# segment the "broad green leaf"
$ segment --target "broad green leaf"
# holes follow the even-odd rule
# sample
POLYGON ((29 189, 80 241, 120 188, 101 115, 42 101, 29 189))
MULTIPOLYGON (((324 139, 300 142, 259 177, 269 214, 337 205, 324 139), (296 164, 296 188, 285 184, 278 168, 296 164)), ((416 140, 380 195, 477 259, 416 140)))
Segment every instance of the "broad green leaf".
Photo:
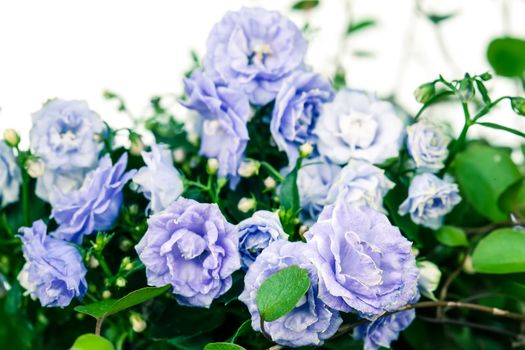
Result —
POLYGON ((487 51, 487 58, 490 64, 494 69, 497 74, 507 77, 521 77, 525 70, 525 40, 519 39, 517 38, 505 37, 494 39, 489 45, 487 51))
POLYGON ((260 287, 257 293, 256 302, 259 312, 263 320, 269 322, 274 321, 285 315, 295 308, 300 299, 304 296, 310 286, 310 282, 307 271, 297 266, 293 265, 283 269, 275 273, 265 280, 260 287))
POLYGON ((245 350, 245 348, 238 345, 231 343, 221 342, 219 343, 211 343, 206 345, 204 349, 205 350, 245 350))
POLYGON ((458 247, 463 246, 468 247, 469 244, 465 233, 462 229, 452 226, 442 226, 439 230, 435 232, 436 239, 441 243, 448 246, 454 247, 458 247))
POLYGON ((78 337, 71 348, 71 350, 113 350, 115 349, 109 340, 97 335, 87 333, 89 334, 84 334, 78 337))
POLYGON ((509 212, 525 212, 525 181, 519 181, 512 185, 500 196, 498 204, 502 211, 509 212))
POLYGON ((294 10, 309 10, 314 8, 318 6, 319 4, 319 0, 302 0, 297 2, 292 6, 293 11, 294 10))
POLYGON ((495 230, 480 241, 473 252, 472 259, 474 269, 478 272, 483 273, 501 274, 525 272, 525 232, 509 228, 495 230))
POLYGON ((500 222, 508 219, 508 213, 501 210, 498 205, 498 200, 501 194, 510 186, 522 178, 522 177, 517 167, 513 162, 508 151, 503 149, 493 147, 482 144, 473 144, 464 151, 459 153, 454 160, 452 164, 452 171, 460 188, 463 199, 468 201, 479 213, 495 222, 500 222))
POLYGON ((89 315, 95 318, 100 318, 107 317, 111 315, 144 302, 148 300, 156 297, 164 293, 169 290, 170 286, 169 285, 161 287, 146 287, 132 292, 117 300, 112 300, 114 299, 100 301, 92 304, 84 305, 75 307, 75 311, 89 315))
POLYGON ((349 35, 367 28, 375 26, 377 24, 375 20, 371 19, 366 19, 359 21, 350 23, 347 29, 347 30, 346 34, 349 35))

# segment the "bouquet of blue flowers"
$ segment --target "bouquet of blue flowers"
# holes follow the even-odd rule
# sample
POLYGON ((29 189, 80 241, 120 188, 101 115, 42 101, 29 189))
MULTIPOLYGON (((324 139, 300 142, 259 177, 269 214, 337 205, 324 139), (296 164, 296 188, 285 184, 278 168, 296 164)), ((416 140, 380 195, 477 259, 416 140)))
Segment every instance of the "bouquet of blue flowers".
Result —
MULTIPOLYGON (((7 349, 149 349, 216 350, 310 348, 337 349, 444 349, 465 348, 502 349, 524 345, 525 305, 525 165, 507 149, 467 138, 469 129, 476 125, 524 136, 524 132, 482 120, 497 104, 508 102, 517 115, 525 116, 525 98, 516 96, 490 97, 486 85, 492 76, 487 73, 448 80, 441 76, 416 88, 415 97, 422 105, 416 116, 405 112, 395 103, 331 80, 313 71, 304 61, 308 43, 299 27, 281 14, 256 7, 227 13, 211 30, 202 64, 198 57, 184 80, 185 93, 176 100, 192 114, 185 122, 175 117, 162 96, 152 97, 150 113, 141 117, 132 129, 112 129, 85 102, 52 99, 34 114, 28 149, 21 149, 19 134, 7 128, 0 145, 0 345, 7 349), (428 107, 444 101, 461 105, 465 124, 459 136, 424 115, 428 107)), ((105 97, 119 103, 119 111, 127 111, 125 100, 111 91, 105 97)))

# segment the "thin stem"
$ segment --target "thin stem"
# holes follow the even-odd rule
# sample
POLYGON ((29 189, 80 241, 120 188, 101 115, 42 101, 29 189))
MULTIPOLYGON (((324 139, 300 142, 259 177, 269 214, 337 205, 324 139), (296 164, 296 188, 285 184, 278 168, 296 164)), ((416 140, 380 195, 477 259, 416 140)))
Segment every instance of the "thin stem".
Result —
POLYGON ((473 121, 475 122, 479 119, 484 116, 494 107, 502 101, 506 99, 510 99, 513 97, 509 96, 503 96, 493 101, 489 104, 488 104, 477 113, 476 116, 473 117, 473 121))
MULTIPOLYGON (((463 266, 466 259, 468 255, 466 253, 465 255, 461 260, 460 264, 459 265, 448 277, 444 283, 440 291, 439 299, 440 301, 444 301, 446 299, 449 287, 453 282, 460 274, 463 269, 463 266)), ((438 306, 437 311, 437 315, 436 313, 437 318, 444 318, 444 314, 445 312, 443 308, 438 306)))
POLYGON ((413 119, 418 120, 421 115, 425 110, 436 102, 442 99, 443 98, 445 98, 454 94, 454 92, 446 90, 435 95, 426 102, 420 109, 417 113, 413 119))
POLYGON ((273 166, 268 163, 264 161, 260 162, 260 164, 263 168, 264 168, 280 182, 281 182, 285 179, 284 178, 273 166))
POLYGON ((98 261, 102 269, 106 276, 107 277, 111 280, 114 278, 113 274, 106 261, 103 255, 99 251, 95 251, 94 253, 96 258, 98 261))
POLYGON ((95 335, 100 336, 101 332, 102 323, 103 323, 105 318, 103 317, 96 319, 95 335))
POLYGON ((261 316, 260 319, 260 326, 261 332, 266 339, 270 341, 273 341, 270 335, 266 332, 264 324, 264 320, 261 316))
POLYGON ((21 241, 17 238, 14 238, 10 239, 0 239, 0 246, 13 245, 17 245, 21 244, 21 241))

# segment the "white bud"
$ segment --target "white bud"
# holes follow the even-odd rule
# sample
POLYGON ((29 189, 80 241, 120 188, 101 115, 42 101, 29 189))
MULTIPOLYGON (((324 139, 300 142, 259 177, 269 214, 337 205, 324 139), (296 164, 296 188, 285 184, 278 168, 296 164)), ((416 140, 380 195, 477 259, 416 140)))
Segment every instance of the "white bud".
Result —
POLYGON ((94 269, 98 267, 99 265, 99 261, 93 256, 91 256, 89 262, 89 266, 94 269))
POLYGON ((137 156, 141 155, 141 152, 144 150, 145 146, 142 140, 139 136, 135 136, 130 138, 131 145, 130 146, 130 153, 137 156))
POLYGON ((306 158, 310 156, 311 155, 313 151, 313 147, 312 144, 309 143, 305 143, 299 147, 300 155, 302 158, 306 158))
POLYGON ((197 133, 188 133, 187 136, 187 140, 193 145, 198 145, 199 139, 199 137, 197 133))
POLYGON ((464 262, 463 265, 463 271, 468 274, 475 274, 475 269, 474 269, 471 256, 470 255, 466 257, 464 262))
POLYGON ((109 290, 104 290, 102 294, 102 298, 104 299, 108 299, 111 298, 112 294, 109 290))
POLYGON ((120 243, 119 246, 120 250, 121 250, 125 252, 130 250, 133 246, 133 242, 131 240, 127 239, 123 239, 120 243))
POLYGON ((183 148, 178 148, 173 151, 173 157, 175 162, 177 163, 181 163, 185 160, 186 154, 186 153, 183 148))
POLYGON ((9 128, 4 131, 3 136, 4 139, 7 144, 12 147, 17 147, 20 141, 20 138, 16 131, 13 129, 9 128))
POLYGON ((238 173, 241 177, 248 178, 252 177, 253 175, 257 175, 259 170, 260 164, 259 162, 248 160, 249 161, 245 161, 241 162, 240 167, 239 165, 238 173))
POLYGON ((255 209, 256 205, 256 203, 255 199, 251 198, 249 198, 243 197, 245 198, 241 198, 238 204, 238 210, 244 213, 246 213, 250 211, 251 210, 255 209))
POLYGON ((299 231, 300 236, 304 236, 305 233, 309 230, 309 226, 303 224, 303 225, 300 226, 299 231))
POLYGON ((139 314, 134 312, 135 313, 132 313, 129 319, 131 325, 134 332, 139 333, 143 332, 146 329, 147 325, 146 321, 143 319, 142 315, 139 314))
POLYGON ((122 288, 126 286, 127 282, 125 278, 121 277, 117 278, 117 279, 115 283, 117 287, 122 288))
POLYGON ((214 158, 210 158, 209 160, 208 158, 206 169, 208 174, 212 175, 216 174, 219 166, 218 160, 214 158))
POLYGON ((264 184, 266 189, 271 190, 275 188, 277 184, 275 180, 273 178, 269 176, 264 180, 264 184))
POLYGON ((441 272, 437 266, 433 263, 429 261, 421 261, 416 263, 420 271, 420 275, 418 281, 418 287, 422 295, 426 296, 430 299, 434 300, 436 299, 433 293, 437 288, 439 284, 441 277, 441 272))
POLYGON ((39 177, 43 175, 45 171, 45 164, 43 160, 41 159, 28 159, 25 164, 25 167, 27 172, 30 177, 35 178, 39 177))

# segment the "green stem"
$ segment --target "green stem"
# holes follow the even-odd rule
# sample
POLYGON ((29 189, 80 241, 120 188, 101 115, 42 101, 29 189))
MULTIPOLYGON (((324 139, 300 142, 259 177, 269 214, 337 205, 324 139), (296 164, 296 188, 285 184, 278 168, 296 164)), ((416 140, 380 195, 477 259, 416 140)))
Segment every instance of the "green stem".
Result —
POLYGON ((264 168, 280 182, 281 182, 284 180, 284 176, 281 175, 273 166, 268 163, 264 161, 261 161, 260 163, 263 168, 264 168))
POLYGON ((462 106, 465 118, 465 123, 461 132, 458 138, 454 144, 451 150, 444 170, 446 170, 455 156, 464 146, 469 128, 475 122, 471 119, 469 110, 467 102, 462 102, 462 106))
POLYGON ((100 266, 108 279, 112 280, 114 276, 106 261, 103 255, 99 251, 95 251, 94 254, 100 265, 100 266))
POLYGON ((489 113, 490 110, 502 101, 506 99, 511 99, 511 96, 504 96, 495 100, 481 109, 473 119, 474 122, 489 113))
POLYGON ((0 239, 0 246, 13 245, 18 245, 22 242, 17 238, 12 238, 14 239, 0 239))
POLYGON ((429 107, 440 100, 454 94, 454 92, 450 91, 447 90, 437 94, 427 101, 420 109, 417 113, 413 119, 418 120, 422 113, 429 107))

